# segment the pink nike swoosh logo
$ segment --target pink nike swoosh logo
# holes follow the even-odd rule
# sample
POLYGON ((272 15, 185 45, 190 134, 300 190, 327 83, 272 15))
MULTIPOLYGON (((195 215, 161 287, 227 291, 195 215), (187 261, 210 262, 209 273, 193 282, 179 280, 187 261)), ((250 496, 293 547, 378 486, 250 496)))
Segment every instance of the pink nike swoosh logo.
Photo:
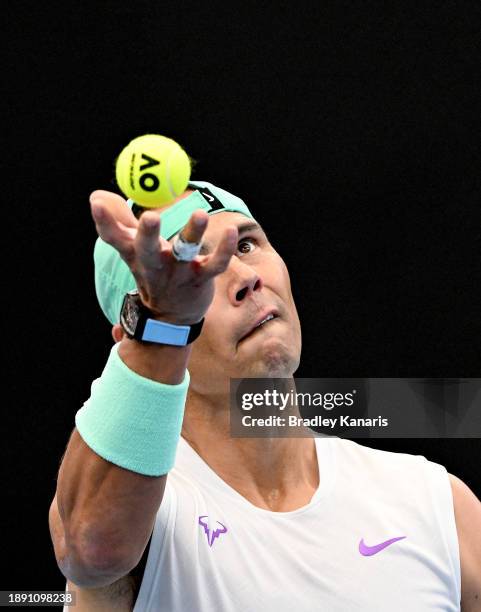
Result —
POLYGON ((371 556, 376 554, 387 547, 394 543, 398 541, 406 538, 406 536, 402 536, 400 537, 396 537, 385 541, 379 544, 373 546, 369 546, 365 544, 362 538, 359 544, 359 551, 361 555, 366 556, 371 556))

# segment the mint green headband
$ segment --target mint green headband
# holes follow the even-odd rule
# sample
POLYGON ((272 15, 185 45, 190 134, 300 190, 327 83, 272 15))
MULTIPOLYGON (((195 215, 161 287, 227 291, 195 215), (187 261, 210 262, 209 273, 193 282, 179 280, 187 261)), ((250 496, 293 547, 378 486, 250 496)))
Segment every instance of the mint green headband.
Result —
MULTIPOLYGON (((95 287, 98 301, 103 312, 112 325, 118 323, 122 302, 126 293, 136 288, 136 282, 127 265, 120 256, 117 250, 98 237, 94 247, 95 287)), ((246 204, 236 196, 207 182, 196 181, 189 183, 189 187, 197 189, 192 194, 181 200, 161 214, 161 226, 160 235, 168 240, 176 234, 185 226, 193 212, 199 208, 205 210, 210 215, 216 214, 220 212, 237 212, 253 219, 253 217, 246 204)), ((127 203, 131 208, 134 202, 128 199, 127 203)))

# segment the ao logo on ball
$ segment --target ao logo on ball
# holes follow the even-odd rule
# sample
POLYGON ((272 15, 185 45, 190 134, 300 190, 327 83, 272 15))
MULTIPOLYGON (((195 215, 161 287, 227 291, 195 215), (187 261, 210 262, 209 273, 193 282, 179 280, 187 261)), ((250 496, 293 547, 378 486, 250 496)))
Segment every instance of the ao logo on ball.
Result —
MULTIPOLYGON (((160 184, 159 178, 154 174, 149 172, 145 172, 139 176, 139 184, 141 188, 145 191, 150 192, 156 191, 160 184)), ((159 161, 149 156, 142 152, 142 159, 146 161, 139 169, 141 173, 145 170, 161 164, 159 161)))
POLYGON ((137 204, 149 208, 158 208, 173 202, 187 187, 191 170, 190 160, 187 154, 178 143, 167 137, 157 134, 147 134, 133 139, 122 151, 116 161, 116 177, 118 185, 124 194, 137 204))

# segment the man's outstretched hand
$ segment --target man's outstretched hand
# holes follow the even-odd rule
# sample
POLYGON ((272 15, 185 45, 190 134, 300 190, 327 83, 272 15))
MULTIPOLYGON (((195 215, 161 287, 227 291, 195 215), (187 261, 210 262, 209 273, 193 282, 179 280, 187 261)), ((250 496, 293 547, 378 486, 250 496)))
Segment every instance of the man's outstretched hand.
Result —
MULTIPOLYGON (((139 221, 134 215, 124 199, 116 194, 101 190, 92 192, 90 198, 91 210, 98 234, 106 242, 116 249, 129 267, 136 281, 142 302, 161 320, 178 324, 193 324, 203 317, 213 299, 214 291, 214 277, 226 269, 237 245, 238 233, 235 225, 225 228, 217 245, 213 252, 207 255, 198 255, 190 262, 178 262, 172 252, 172 244, 160 236, 161 217, 158 209, 143 212, 139 221)), ((208 226, 209 216, 205 211, 198 209, 192 214, 182 233, 186 241, 200 243, 208 226)))

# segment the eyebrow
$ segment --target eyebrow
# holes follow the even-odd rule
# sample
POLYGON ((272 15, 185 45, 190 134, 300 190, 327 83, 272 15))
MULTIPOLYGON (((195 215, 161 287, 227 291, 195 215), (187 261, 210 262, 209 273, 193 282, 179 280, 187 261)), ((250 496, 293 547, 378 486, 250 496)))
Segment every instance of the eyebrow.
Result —
POLYGON ((260 231, 265 233, 262 227, 258 223, 254 222, 248 222, 238 225, 237 227, 239 235, 250 231, 260 231))
MULTIPOLYGON (((261 225, 255 222, 245 222, 247 223, 242 223, 237 226, 238 233, 239 237, 247 232, 258 231, 265 233, 261 225)), ((203 242, 199 253, 202 255, 206 255, 212 251, 212 244, 209 241, 203 242)))

